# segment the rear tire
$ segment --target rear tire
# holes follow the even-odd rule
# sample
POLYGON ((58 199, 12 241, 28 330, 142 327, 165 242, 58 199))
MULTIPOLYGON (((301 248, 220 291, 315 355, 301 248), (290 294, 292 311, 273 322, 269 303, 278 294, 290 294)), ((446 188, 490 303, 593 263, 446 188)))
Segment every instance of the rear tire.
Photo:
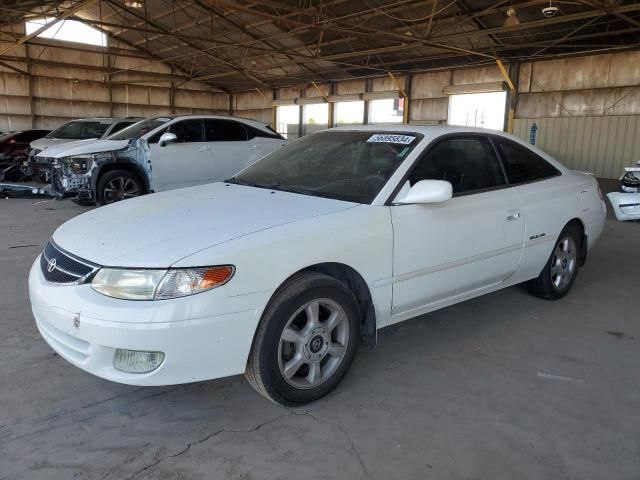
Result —
POLYGON ((126 170, 112 170, 105 173, 99 178, 96 188, 96 199, 99 203, 104 205, 127 199, 136 197, 144 194, 144 187, 138 176, 126 170))
POLYGON ((326 395, 338 385, 348 370, 355 356, 360 338, 360 314, 354 294, 341 282, 332 277, 319 273, 309 272, 295 276, 276 292, 266 309, 256 333, 248 361, 245 376, 252 387, 259 393, 273 402, 287 406, 295 406, 316 400, 326 395))
POLYGON ((552 252, 543 270, 537 278, 527 282, 528 291, 538 297, 549 300, 556 300, 565 296, 571 288, 578 274, 582 249, 581 244, 583 236, 576 224, 568 224, 560 234, 552 252))

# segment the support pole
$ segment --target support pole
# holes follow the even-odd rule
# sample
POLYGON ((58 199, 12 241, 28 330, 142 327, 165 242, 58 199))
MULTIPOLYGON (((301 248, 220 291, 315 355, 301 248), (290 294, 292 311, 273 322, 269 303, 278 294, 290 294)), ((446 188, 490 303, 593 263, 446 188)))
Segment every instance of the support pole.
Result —
POLYGON ((496 59, 496 62, 503 76, 509 87, 508 110, 508 114, 506 130, 509 133, 513 133, 515 112, 515 105, 517 92, 516 88, 507 71, 504 65, 500 59, 496 59))
POLYGON ((403 124, 409 124, 409 98, 406 91, 404 86, 402 86, 392 72, 388 72, 389 77, 394 81, 403 99, 404 104, 403 113, 403 124))

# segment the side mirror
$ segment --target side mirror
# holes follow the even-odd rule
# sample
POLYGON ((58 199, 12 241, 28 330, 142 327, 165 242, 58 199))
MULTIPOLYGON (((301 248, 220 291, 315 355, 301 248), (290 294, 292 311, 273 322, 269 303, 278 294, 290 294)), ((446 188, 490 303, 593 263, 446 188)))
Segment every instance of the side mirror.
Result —
POLYGON ((166 132, 165 132, 160 138, 158 143, 160 147, 164 147, 168 144, 177 142, 177 137, 174 133, 166 132))
POLYGON ((399 202, 401 204, 417 204, 440 203, 452 199, 452 186, 450 182, 439 180, 421 180, 415 184, 399 202))

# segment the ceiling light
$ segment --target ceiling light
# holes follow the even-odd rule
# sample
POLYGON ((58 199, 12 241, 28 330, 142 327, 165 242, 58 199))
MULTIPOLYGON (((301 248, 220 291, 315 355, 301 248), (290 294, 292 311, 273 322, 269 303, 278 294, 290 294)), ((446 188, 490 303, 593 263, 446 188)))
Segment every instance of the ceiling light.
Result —
POLYGON ((502 25, 506 27, 513 26, 515 26, 519 24, 520 24, 520 22, 517 16, 516 10, 512 7, 509 7, 506 12, 507 17, 502 25))
POLYGON ((549 5, 549 6, 542 9, 542 15, 548 18, 554 17, 559 11, 558 7, 554 6, 553 5, 551 0, 550 0, 549 5))
POLYGON ((143 8, 143 4, 144 0, 124 0, 124 5, 127 7, 132 8, 136 8, 138 9, 143 8))

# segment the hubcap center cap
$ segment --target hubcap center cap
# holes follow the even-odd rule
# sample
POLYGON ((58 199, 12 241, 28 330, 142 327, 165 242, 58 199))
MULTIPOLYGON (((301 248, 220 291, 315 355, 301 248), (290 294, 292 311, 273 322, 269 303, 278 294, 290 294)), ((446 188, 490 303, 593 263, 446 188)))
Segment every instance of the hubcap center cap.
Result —
POLYGON ((313 353, 318 353, 321 349, 323 345, 323 340, 321 336, 317 335, 311 340, 310 345, 310 351, 313 353))
POLYGON ((567 268, 568 264, 568 259, 564 258, 562 261, 562 266, 565 270, 567 268))
POLYGON ((308 360, 315 361, 319 361, 325 356, 329 346, 329 334, 325 328, 319 327, 311 331, 306 338, 304 346, 304 355, 308 360))

